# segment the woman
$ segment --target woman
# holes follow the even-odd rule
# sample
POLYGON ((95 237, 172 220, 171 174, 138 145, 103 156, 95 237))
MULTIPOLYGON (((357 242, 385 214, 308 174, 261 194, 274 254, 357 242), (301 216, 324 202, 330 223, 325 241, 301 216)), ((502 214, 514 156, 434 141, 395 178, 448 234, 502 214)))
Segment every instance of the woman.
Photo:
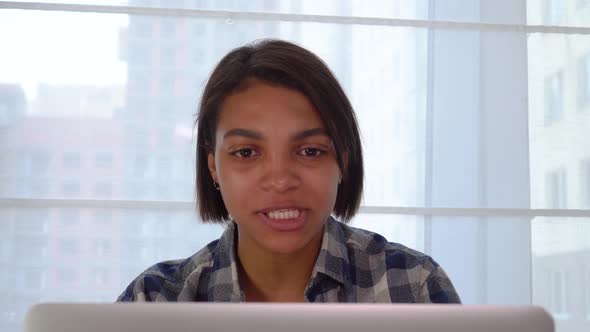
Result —
POLYGON ((314 54, 292 43, 276 40, 265 40, 233 50, 222 59, 213 72, 204 90, 196 123, 198 130, 197 144, 196 189, 200 216, 203 221, 223 223, 228 226, 221 237, 187 259, 159 263, 144 272, 134 280, 120 297, 119 301, 344 302, 414 302, 459 303, 459 298, 443 269, 428 256, 395 243, 389 243, 380 235, 347 226, 343 223, 351 219, 359 208, 363 184, 362 154, 358 128, 352 107, 338 82, 325 64, 314 54), (331 214, 343 221, 336 221, 331 214))

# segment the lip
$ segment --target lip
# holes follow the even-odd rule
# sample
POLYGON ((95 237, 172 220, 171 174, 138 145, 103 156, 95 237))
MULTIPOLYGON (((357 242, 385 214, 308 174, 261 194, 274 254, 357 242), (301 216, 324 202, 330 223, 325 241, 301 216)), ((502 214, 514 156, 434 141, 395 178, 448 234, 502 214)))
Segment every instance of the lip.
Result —
POLYGON ((304 227, 307 223, 307 209, 304 209, 291 206, 292 207, 275 207, 262 210, 258 211, 257 214, 262 223, 263 223, 269 227, 273 230, 279 232, 291 232, 296 231, 304 227), (265 214, 271 211, 280 210, 284 210, 287 209, 296 209, 300 212, 298 218, 284 219, 278 220, 270 218, 265 214))

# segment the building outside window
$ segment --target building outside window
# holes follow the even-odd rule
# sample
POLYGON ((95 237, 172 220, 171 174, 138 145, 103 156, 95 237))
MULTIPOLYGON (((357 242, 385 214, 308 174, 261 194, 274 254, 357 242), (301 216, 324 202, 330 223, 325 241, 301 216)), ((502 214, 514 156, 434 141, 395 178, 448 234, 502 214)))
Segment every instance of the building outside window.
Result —
POLYGON ((112 195, 112 183, 108 182, 99 182, 95 184, 94 192, 94 196, 98 198, 104 198, 102 199, 110 198, 112 195))
POLYGON ((546 176, 546 188, 545 193, 546 201, 546 205, 551 208, 556 209, 566 208, 567 203, 566 180, 566 171, 563 167, 556 170, 549 172, 546 176))
POLYGON ((581 162, 581 194, 582 202, 581 206, 584 208, 590 208, 590 159, 586 159, 581 162))
POLYGON ((567 272, 561 271, 553 271, 550 286, 550 308, 553 314, 556 319, 567 319, 568 311, 566 297, 567 286, 566 282, 567 272))
POLYGON ((97 168, 108 169, 112 168, 113 164, 113 154, 110 152, 98 152, 95 157, 95 167, 97 168))
POLYGON ((81 190, 80 186, 80 182, 75 180, 65 180, 62 182, 61 189, 61 193, 65 196, 70 197, 77 196, 80 194, 81 190))
POLYGON ((544 12, 544 23, 548 25, 555 25, 559 24, 562 18, 562 13, 566 13, 566 1, 558 0, 545 0, 544 3, 543 14, 544 12))
POLYGON ((563 75, 561 71, 557 73, 550 76, 545 79, 545 98, 544 113, 545 125, 550 125, 561 120, 563 116, 563 75))
POLYGON ((579 89, 578 93, 579 93, 580 108, 583 109, 590 106, 590 53, 580 59, 579 66, 579 89))
POLYGON ((81 157, 79 152, 65 152, 62 157, 62 164, 64 168, 71 169, 79 169, 81 166, 81 157))

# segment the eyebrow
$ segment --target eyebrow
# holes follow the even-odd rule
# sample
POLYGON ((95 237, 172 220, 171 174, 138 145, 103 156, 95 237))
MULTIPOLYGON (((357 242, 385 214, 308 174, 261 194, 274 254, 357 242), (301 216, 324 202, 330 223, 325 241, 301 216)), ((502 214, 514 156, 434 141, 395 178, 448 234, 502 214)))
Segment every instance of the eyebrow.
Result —
MULTIPOLYGON (((233 128, 225 133, 223 137, 224 139, 232 136, 236 136, 249 138, 258 140, 262 140, 265 136, 259 132, 253 130, 241 128, 233 128)), ((309 137, 316 136, 325 136, 329 137, 327 131, 323 128, 312 128, 298 132, 291 136, 291 140, 302 140, 309 137)))

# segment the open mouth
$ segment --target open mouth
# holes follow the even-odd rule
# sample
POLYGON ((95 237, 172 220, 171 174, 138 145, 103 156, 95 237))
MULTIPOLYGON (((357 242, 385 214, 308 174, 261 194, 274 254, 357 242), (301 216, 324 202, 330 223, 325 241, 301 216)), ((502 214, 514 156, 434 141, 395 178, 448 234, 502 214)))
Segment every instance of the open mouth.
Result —
POLYGON ((276 220, 283 220, 294 219, 298 218, 301 212, 300 210, 296 209, 280 209, 282 210, 277 210, 271 211, 264 213, 269 219, 276 220))

